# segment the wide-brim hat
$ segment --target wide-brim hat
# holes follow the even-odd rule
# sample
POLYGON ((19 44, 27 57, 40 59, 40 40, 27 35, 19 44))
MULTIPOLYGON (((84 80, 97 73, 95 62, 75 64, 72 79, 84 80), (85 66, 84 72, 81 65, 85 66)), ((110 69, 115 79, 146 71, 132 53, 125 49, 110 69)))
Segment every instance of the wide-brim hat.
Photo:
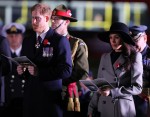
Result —
POLYGON ((117 33, 121 35, 121 37, 125 43, 132 44, 130 45, 135 45, 134 40, 133 42, 131 35, 130 37, 130 32, 128 26, 125 24, 121 22, 114 22, 111 26, 109 30, 110 31, 108 31, 101 33, 98 34, 99 39, 105 42, 110 43, 109 36, 111 33, 117 33))
POLYGON ((72 15, 71 10, 67 9, 68 8, 64 5, 62 4, 58 6, 53 10, 52 15, 53 16, 59 16, 67 20, 67 19, 71 21, 69 22, 75 22, 79 21, 75 18, 71 17, 72 15))

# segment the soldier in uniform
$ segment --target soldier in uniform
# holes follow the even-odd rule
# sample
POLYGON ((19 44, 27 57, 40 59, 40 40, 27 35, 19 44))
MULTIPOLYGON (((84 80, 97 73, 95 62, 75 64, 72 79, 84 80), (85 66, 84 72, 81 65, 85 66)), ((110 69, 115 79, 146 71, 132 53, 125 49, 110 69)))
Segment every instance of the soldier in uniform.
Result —
MULTIPOLYGON (((12 63, 12 70, 9 75, 8 74, 5 78, 5 92, 6 104, 5 115, 3 116, 7 116, 11 113, 12 116, 21 117, 22 115, 22 100, 24 91, 25 81, 26 79, 23 77, 21 77, 18 75, 16 70, 17 66, 15 63, 12 63)), ((8 40, 11 52, 11 57, 17 57, 22 56, 22 44, 24 36, 25 28, 22 24, 16 23, 11 23, 9 24, 4 26, 2 30, 3 35, 6 36, 6 37, 8 40)))
POLYGON ((146 35, 147 26, 143 25, 138 25, 140 26, 134 26, 130 27, 131 35, 132 36, 134 41, 136 45, 136 50, 142 54, 143 68, 143 90, 141 94, 137 96, 134 96, 135 106, 136 104, 135 108, 136 106, 137 117, 146 117, 148 112, 150 101, 150 78, 149 80, 150 76, 150 48, 147 43, 147 33, 146 35))
MULTIPOLYGON (((86 79, 88 76, 89 69, 88 58, 88 49, 86 43, 81 39, 70 35, 68 31, 68 27, 71 21, 72 22, 77 22, 77 19, 73 18, 72 15, 71 10, 70 10, 64 5, 58 5, 53 11, 51 19, 52 24, 52 28, 58 33, 61 35, 66 36, 70 43, 72 52, 72 56, 73 70, 70 78, 69 79, 65 79, 63 80, 64 90, 66 87, 66 95, 64 100, 65 100, 66 107, 64 113, 64 117, 66 116, 70 116, 69 113, 72 116, 76 116, 76 112, 78 115, 80 111, 80 105, 78 91, 80 87, 79 82, 80 79, 86 79), (72 112, 75 111, 75 113, 72 112)), ((82 112, 82 109, 81 110, 82 112)))

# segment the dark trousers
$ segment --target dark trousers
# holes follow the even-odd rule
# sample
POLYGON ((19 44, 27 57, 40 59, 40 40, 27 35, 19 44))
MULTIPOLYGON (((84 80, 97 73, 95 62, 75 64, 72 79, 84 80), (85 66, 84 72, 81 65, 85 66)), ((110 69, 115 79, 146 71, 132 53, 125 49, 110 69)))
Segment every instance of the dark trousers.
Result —
POLYGON ((136 117, 147 117, 148 115, 148 107, 149 109, 148 105, 148 101, 145 101, 145 100, 138 96, 133 96, 135 104, 136 113, 136 117))
POLYGON ((23 101, 22 103, 22 98, 15 98, 11 100, 10 101, 10 102, 4 106, 4 108, 2 114, 3 116, 1 117, 8 117, 13 116, 18 117, 22 117, 22 107, 23 101))

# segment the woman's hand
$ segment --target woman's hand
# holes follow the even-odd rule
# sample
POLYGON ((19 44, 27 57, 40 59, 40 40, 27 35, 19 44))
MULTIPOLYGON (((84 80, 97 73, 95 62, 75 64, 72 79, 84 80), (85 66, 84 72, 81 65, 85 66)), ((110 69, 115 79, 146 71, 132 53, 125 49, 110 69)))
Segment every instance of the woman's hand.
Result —
POLYGON ((110 88, 108 87, 104 89, 99 89, 99 93, 103 96, 109 96, 110 94, 110 88))

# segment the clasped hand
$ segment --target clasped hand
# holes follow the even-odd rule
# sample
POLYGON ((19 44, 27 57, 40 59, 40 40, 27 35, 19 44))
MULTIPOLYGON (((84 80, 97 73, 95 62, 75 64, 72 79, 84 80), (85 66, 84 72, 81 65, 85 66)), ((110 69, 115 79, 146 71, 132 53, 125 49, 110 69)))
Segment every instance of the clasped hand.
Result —
POLYGON ((106 87, 108 88, 103 89, 99 88, 99 91, 100 95, 105 96, 109 96, 110 94, 110 88, 106 87))
POLYGON ((36 76, 37 76, 38 71, 37 68, 38 67, 28 65, 28 66, 19 65, 18 67, 17 65, 17 71, 19 75, 22 75, 27 69, 31 75, 36 76))

